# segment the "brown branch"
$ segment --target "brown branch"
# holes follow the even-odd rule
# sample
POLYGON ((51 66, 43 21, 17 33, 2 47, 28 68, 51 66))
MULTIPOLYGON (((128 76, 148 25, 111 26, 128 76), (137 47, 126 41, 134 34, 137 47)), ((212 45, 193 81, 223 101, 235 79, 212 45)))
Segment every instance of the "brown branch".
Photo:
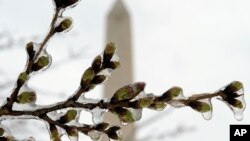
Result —
MULTIPOLYGON (((31 69, 33 65, 35 62, 35 61, 41 53, 42 51, 45 47, 50 38, 55 34, 54 28, 55 28, 54 26, 59 15, 60 9, 56 9, 54 16, 51 23, 49 32, 48 33, 45 38, 41 44, 41 45, 37 53, 36 52, 36 56, 32 59, 29 59, 27 65, 25 72, 28 74, 32 73, 31 72, 31 69)), ((7 108, 8 109, 12 110, 12 107, 14 102, 17 97, 18 93, 22 86, 22 85, 16 85, 16 86, 14 90, 10 96, 11 97, 7 98, 7 102, 3 107, 7 108)), ((18 80, 16 82, 16 84, 19 83, 17 82, 18 80)))

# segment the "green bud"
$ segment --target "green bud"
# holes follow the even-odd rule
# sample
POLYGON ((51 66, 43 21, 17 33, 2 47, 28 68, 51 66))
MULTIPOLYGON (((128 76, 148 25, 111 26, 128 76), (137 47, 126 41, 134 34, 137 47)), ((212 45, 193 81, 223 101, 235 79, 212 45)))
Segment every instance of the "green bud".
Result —
POLYGON ((123 108, 115 108, 115 109, 111 111, 113 113, 117 115, 121 122, 127 123, 131 123, 135 121, 133 117, 131 112, 127 109, 123 108))
POLYGON ((36 100, 37 99, 36 94, 35 92, 25 92, 21 93, 19 96, 18 94, 17 101, 16 102, 21 104, 34 103, 36 100))
POLYGON ((121 101, 125 101, 130 100, 137 96, 140 92, 144 90, 145 86, 145 83, 143 82, 139 82, 129 85, 123 87, 117 90, 114 95, 111 99, 111 102, 115 103, 116 102, 121 101))
POLYGON ((103 83, 107 78, 105 75, 99 75, 95 76, 91 82, 94 84, 97 84, 95 85, 103 83))
POLYGON ((93 67, 89 67, 84 73, 81 80, 81 86, 84 86, 85 87, 89 85, 91 81, 95 76, 95 73, 93 69, 91 68, 93 67))
POLYGON ((61 141, 58 131, 55 125, 50 124, 50 129, 51 141, 61 141))
POLYGON ((92 65, 93 70, 96 72, 100 71, 102 63, 102 58, 99 54, 98 56, 95 56, 97 57, 93 60, 92 65))
POLYGON ((149 108, 154 110, 161 111, 167 106, 167 104, 163 102, 156 102, 152 104, 149 106, 149 108))
POLYGON ((226 99, 227 102, 234 107, 239 109, 243 109, 244 108, 243 104, 240 100, 236 99, 226 99))
POLYGON ((110 61, 114 54, 116 49, 115 44, 111 42, 112 43, 108 43, 104 51, 104 55, 103 53, 104 58, 104 62, 110 62, 110 61))
POLYGON ((72 127, 68 128, 67 127, 66 131, 69 136, 74 137, 78 137, 78 130, 75 128, 70 128, 72 127))
POLYGON ((228 86, 227 85, 223 92, 225 94, 225 98, 235 98, 239 96, 241 96, 237 94, 237 91, 242 90, 243 90, 243 84, 242 83, 238 81, 233 81, 235 82, 231 82, 228 86))
POLYGON ((184 92, 182 90, 180 87, 173 87, 171 88, 164 93, 161 97, 161 99, 165 101, 169 101, 176 97, 177 97, 184 92))
POLYGON ((154 98, 152 97, 147 97, 143 98, 139 100, 138 99, 137 105, 141 108, 149 107, 154 101, 154 98))
POLYGON ((112 126, 114 127, 110 127, 106 132, 106 134, 107 134, 109 138, 116 140, 120 140, 121 138, 119 136, 117 131, 121 129, 121 128, 117 126, 112 126))
POLYGON ((109 126, 111 124, 107 123, 103 122, 105 123, 101 123, 97 125, 96 125, 95 129, 98 131, 102 131, 106 130, 109 126))
POLYGON ((56 28, 55 26, 55 31, 58 32, 60 32, 70 29, 72 25, 72 19, 68 18, 64 19, 56 28))
POLYGON ((17 85, 20 86, 22 86, 28 79, 28 74, 26 72, 22 72, 19 76, 17 81, 17 85))
POLYGON ((35 55, 36 51, 34 50, 34 46, 33 42, 29 42, 26 46, 26 50, 29 57, 29 59, 33 59, 33 58, 35 55))
POLYGON ((59 122, 63 124, 66 123, 67 123, 75 119, 77 115, 77 111, 75 110, 68 110, 66 114, 59 119, 59 122))
POLYGON ((195 110, 199 112, 203 113, 207 112, 212 110, 211 109, 210 105, 204 102, 196 101, 191 101, 189 104, 190 107, 195 110))
POLYGON ((42 69, 43 68, 47 67, 50 63, 49 57, 45 56, 41 56, 35 64, 33 64, 32 69, 34 71, 38 71, 42 69))
POLYGON ((120 67, 120 62, 116 61, 112 61, 114 62, 109 62, 104 65, 105 68, 116 69, 119 67, 120 67))

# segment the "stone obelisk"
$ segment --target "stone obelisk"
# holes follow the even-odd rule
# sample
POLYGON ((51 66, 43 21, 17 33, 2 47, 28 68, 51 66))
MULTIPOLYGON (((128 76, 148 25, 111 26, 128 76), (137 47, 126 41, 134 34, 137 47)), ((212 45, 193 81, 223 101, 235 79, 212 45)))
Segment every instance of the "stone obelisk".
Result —
MULTIPOLYGON (((133 69, 132 60, 131 39, 131 31, 129 14, 122 0, 116 0, 116 1, 109 14, 108 15, 107 22, 106 41, 109 42, 113 42, 116 44, 117 48, 117 53, 120 59, 121 63, 121 68, 118 69, 112 72, 110 79, 105 83, 104 89, 105 97, 111 98, 116 90, 121 87, 132 83, 133 81, 133 69)), ((135 141, 135 129, 133 124, 129 124, 126 126, 122 126, 123 140, 124 141, 135 141)), ((107 121, 113 124, 121 126, 119 121, 118 118, 111 114, 106 114, 104 117, 104 121, 107 121)))

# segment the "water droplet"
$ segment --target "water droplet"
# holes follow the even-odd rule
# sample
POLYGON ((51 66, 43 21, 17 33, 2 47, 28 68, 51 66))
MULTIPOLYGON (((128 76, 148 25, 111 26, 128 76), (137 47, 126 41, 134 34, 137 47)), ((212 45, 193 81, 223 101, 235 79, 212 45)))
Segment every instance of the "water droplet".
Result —
POLYGON ((102 133, 99 132, 95 130, 93 131, 88 132, 88 136, 94 141, 98 141, 100 138, 102 134, 102 133))

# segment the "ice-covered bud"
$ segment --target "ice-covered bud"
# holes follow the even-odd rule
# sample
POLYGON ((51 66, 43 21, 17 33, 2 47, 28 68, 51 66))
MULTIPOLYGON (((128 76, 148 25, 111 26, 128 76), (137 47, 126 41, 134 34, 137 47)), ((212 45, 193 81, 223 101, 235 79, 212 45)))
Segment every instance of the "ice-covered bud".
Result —
POLYGON ((65 115, 60 118, 58 122, 63 124, 66 123, 67 123, 75 119, 77 115, 77 111, 75 110, 68 110, 65 115))
POLYGON ((212 107, 211 109, 210 105, 204 102, 196 101, 191 101, 191 103, 190 101, 188 105, 193 109, 197 111, 203 113, 207 113, 205 112, 211 111, 212 107))
POLYGON ((116 108, 111 111, 113 113, 117 115, 121 122, 126 123, 130 123, 135 122, 135 118, 134 120, 132 113, 127 109, 119 107, 120 108, 116 108))
POLYGON ((61 141, 58 131, 55 125, 50 124, 50 132, 51 138, 50 136, 51 140, 52 141, 61 141))
POLYGON ((28 79, 28 74, 25 72, 24 72, 20 73, 20 74, 17 81, 17 85, 20 86, 24 84, 28 79))
POLYGON ((184 93, 183 92, 182 88, 178 87, 173 87, 171 88, 164 93, 161 97, 161 99, 165 101, 169 101, 175 98, 176 96, 177 98, 180 94, 184 93))
POLYGON ((106 130, 109 126, 111 124, 107 123, 103 122, 104 123, 101 123, 97 125, 96 125, 95 129, 98 131, 102 131, 106 130))
POLYGON ((34 43, 33 42, 29 42, 26 46, 26 49, 29 59, 33 59, 34 55, 35 57, 36 52, 34 48, 34 43))
POLYGON ((137 96, 139 93, 143 91, 145 87, 145 83, 143 82, 139 82, 129 85, 123 87, 117 90, 114 95, 111 99, 111 102, 116 103, 114 102, 123 101, 130 100, 137 96))
POLYGON ((234 107, 239 109, 243 109, 244 108, 243 104, 240 100, 236 99, 226 99, 226 102, 228 102, 228 104, 232 105, 234 107))
POLYGON ((103 55, 105 64, 106 62, 110 62, 110 61, 114 54, 116 49, 115 44, 111 42, 112 43, 108 43, 105 49, 103 55))
POLYGON ((44 68, 45 68, 50 65, 51 61, 50 63, 50 59, 49 56, 41 56, 38 60, 38 61, 33 64, 31 69, 34 71, 38 71, 44 68))
POLYGON ((56 32, 60 32, 68 30, 72 27, 72 23, 73 23, 71 18, 64 18, 66 19, 62 20, 60 24, 56 27, 55 26, 55 30, 56 32))
POLYGON ((112 126, 114 127, 110 127, 106 132, 106 134, 107 134, 109 138, 116 140, 120 140, 121 138, 118 133, 118 132, 121 128, 117 126, 112 126))
POLYGON ((91 82, 93 84, 97 84, 95 85, 103 83, 107 78, 105 75, 98 75, 94 77, 91 82))
POLYGON ((141 108, 149 107, 152 103, 153 105, 154 99, 153 97, 145 97, 143 98, 138 100, 137 102, 137 106, 141 108))
POLYGON ((36 98, 36 93, 32 91, 30 92, 23 92, 19 95, 18 96, 16 102, 21 104, 34 103, 36 102, 37 96, 36 98))
POLYGON ((120 67, 120 62, 118 61, 111 61, 113 62, 108 62, 104 64, 104 66, 105 68, 116 69, 119 67, 120 67))
POLYGON ((66 8, 66 7, 75 5, 76 3, 80 1, 81 0, 54 0, 54 2, 57 8, 66 8))
POLYGON ((81 79, 81 85, 82 87, 86 87, 90 84, 91 80, 95 77, 95 73, 93 69, 91 68, 93 67, 89 67, 83 74, 82 78, 81 79))
POLYGON ((167 104, 163 102, 159 102, 161 101, 157 102, 156 102, 150 105, 149 108, 154 110, 161 111, 167 106, 167 104))
POLYGON ((70 127, 66 129, 67 134, 72 137, 78 137, 78 130, 75 128, 70 127))
POLYGON ((96 56, 92 63, 92 67, 95 72, 96 72, 100 71, 102 63, 102 58, 99 54, 98 56, 96 56))
POLYGON ((230 98, 230 99, 232 98, 236 98, 242 95, 243 93, 243 84, 241 82, 237 81, 235 81, 231 82, 228 86, 227 85, 223 91, 224 94, 226 94, 221 96, 225 99, 230 98))

